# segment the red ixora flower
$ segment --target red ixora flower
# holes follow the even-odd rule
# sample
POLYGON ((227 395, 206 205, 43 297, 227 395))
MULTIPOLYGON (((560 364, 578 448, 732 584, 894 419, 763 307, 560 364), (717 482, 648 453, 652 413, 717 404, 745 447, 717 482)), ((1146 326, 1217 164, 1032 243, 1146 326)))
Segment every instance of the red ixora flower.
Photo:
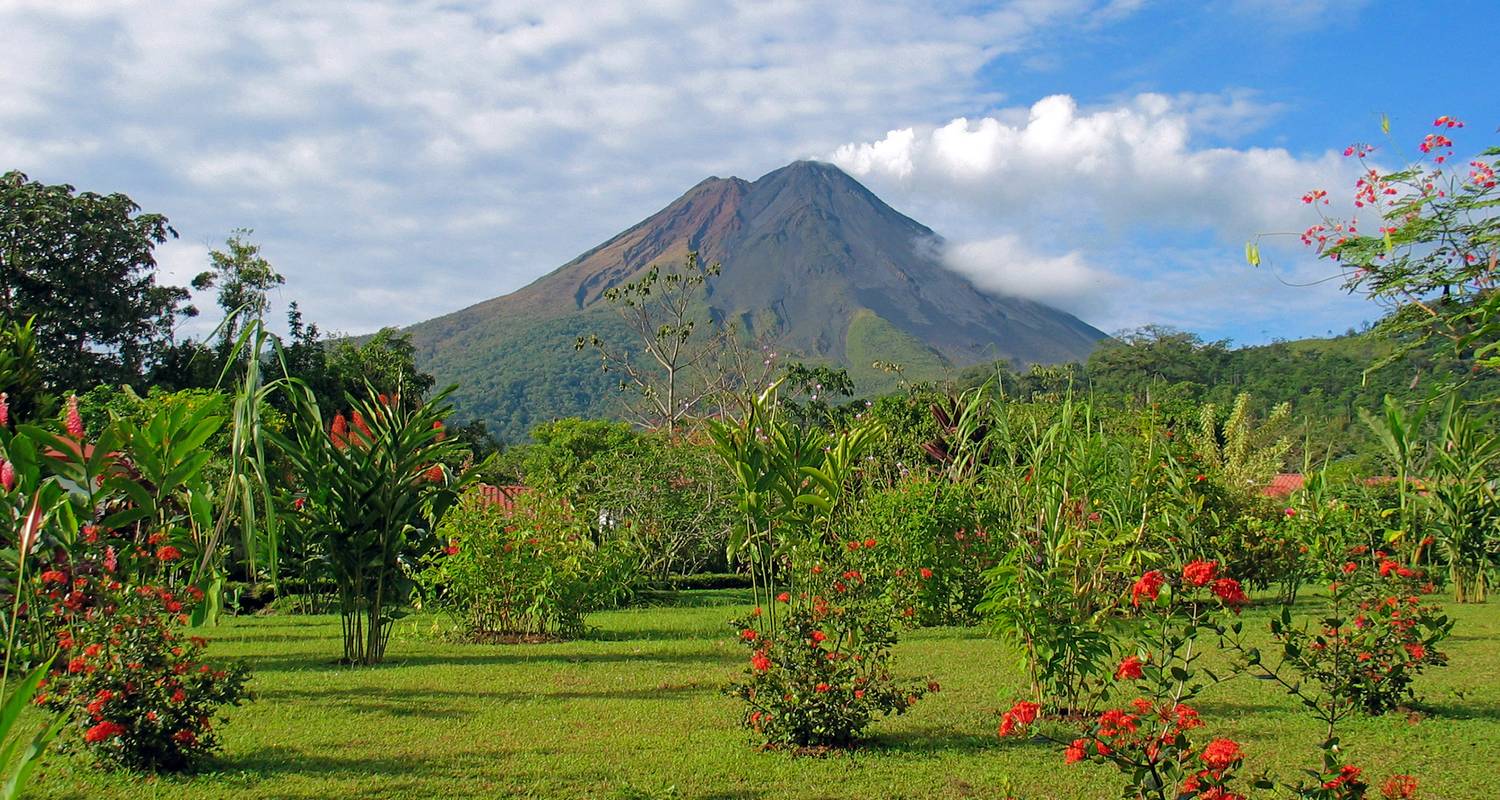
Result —
POLYGON ((1216 561, 1196 560, 1185 566, 1182 575, 1184 581, 1192 585, 1200 587, 1207 585, 1214 580, 1217 574, 1218 565, 1216 561))
POLYGON ((1228 768, 1241 760, 1243 756, 1238 743, 1230 739, 1218 737, 1205 746, 1200 756, 1204 764, 1215 770, 1223 770, 1228 768))
POLYGON ((1034 702, 1018 701, 1012 708, 1004 713, 998 730, 999 736, 1006 737, 1018 734, 1037 719, 1040 709, 1040 705, 1034 702))
POLYGON ((1086 760, 1088 756, 1087 752, 1088 740, 1083 738, 1079 738, 1074 740, 1065 751, 1065 763, 1071 764, 1086 760))
POLYGON ((1381 788, 1382 796, 1388 800, 1414 800, 1418 783, 1415 778, 1407 774, 1396 774, 1391 776, 1383 783, 1381 788))
POLYGON ((825 633, 821 630, 814 630, 810 635, 811 641, 815 644, 825 641, 827 637, 825 633))
POLYGON ((920 577, 925 580, 932 578, 934 573, 930 568, 923 567, 919 571, 920 577))
POLYGON ((99 743, 119 735, 126 730, 125 726, 117 722, 109 721, 103 721, 89 728, 84 735, 84 740, 89 743, 99 743))
POLYGON ((181 558, 182 554, 179 549, 171 545, 166 545, 159 548, 156 552, 156 557, 163 562, 169 562, 181 558))
POLYGON ((1347 784, 1354 784, 1359 782, 1359 778, 1362 771, 1360 768, 1352 765, 1345 765, 1339 769, 1338 775, 1323 784, 1323 789, 1336 789, 1347 784))
POLYGON ((746 629, 741 632, 741 638, 745 641, 754 641, 758 636, 757 630, 751 629, 746 629))
POLYGON ((831 688, 830 685, 824 682, 819 682, 815 687, 815 691, 819 693, 825 693, 829 692, 831 688))
POLYGON ((1212 586, 1213 593, 1229 606, 1236 607, 1246 604, 1248 599, 1239 582, 1231 578, 1225 577, 1215 580, 1212 586))
POLYGON ((765 672, 769 670, 772 664, 771 660, 765 651, 759 650, 752 654, 751 661, 751 668, 757 672, 765 672))
POLYGON ((1131 655, 1124 658, 1118 666, 1114 674, 1115 680, 1137 680, 1141 679, 1143 675, 1142 671, 1143 661, 1137 656, 1131 655))
POLYGON ((1160 590, 1165 581, 1163 577, 1159 571, 1153 570, 1147 572, 1139 579, 1134 584, 1131 591, 1132 604, 1139 607, 1142 596, 1152 601, 1158 600, 1160 590))

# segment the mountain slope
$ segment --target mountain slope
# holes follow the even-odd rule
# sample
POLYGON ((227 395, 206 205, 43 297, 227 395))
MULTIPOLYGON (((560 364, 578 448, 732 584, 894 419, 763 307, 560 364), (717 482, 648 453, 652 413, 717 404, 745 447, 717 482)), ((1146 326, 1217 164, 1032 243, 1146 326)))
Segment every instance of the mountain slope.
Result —
POLYGON ((1104 335, 1071 315, 1031 301, 983 294, 965 278, 942 267, 935 254, 941 242, 930 229, 892 209, 855 180, 831 165, 801 160, 755 180, 708 178, 655 214, 518 291, 412 327, 421 362, 444 383, 459 381, 461 413, 490 420, 506 438, 516 439, 537 421, 574 413, 607 413, 614 384, 598 372, 596 360, 572 350, 573 337, 582 332, 624 335, 601 296, 608 287, 632 280, 652 265, 680 262, 691 249, 722 265, 722 273, 708 284, 706 303, 715 319, 735 322, 771 339, 794 358, 846 366, 866 389, 875 389, 882 378, 870 368, 870 360, 903 361, 915 375, 1002 358, 1028 364, 1083 360, 1104 335))

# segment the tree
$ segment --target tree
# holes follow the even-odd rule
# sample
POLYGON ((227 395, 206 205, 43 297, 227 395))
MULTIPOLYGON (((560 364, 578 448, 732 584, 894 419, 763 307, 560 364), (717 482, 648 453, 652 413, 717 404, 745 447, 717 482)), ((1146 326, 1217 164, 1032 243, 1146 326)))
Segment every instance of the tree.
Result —
POLYGON ((720 362, 732 333, 726 328, 698 324, 699 298, 709 278, 719 275, 719 263, 702 264, 696 251, 689 253, 682 267, 664 271, 653 264, 639 280, 606 290, 604 296, 628 326, 644 354, 617 348, 597 334, 578 337, 575 346, 578 351, 590 346, 599 353, 603 371, 621 373, 620 387, 635 396, 626 403, 631 415, 645 427, 665 429, 669 434, 722 391, 724 380, 720 362))
POLYGON ((156 284, 153 248, 176 234, 162 214, 141 213, 139 206, 123 194, 76 193, 71 185, 47 186, 13 170, 0 177, 0 314, 13 321, 33 317, 43 372, 50 386, 84 388, 102 382, 120 383, 137 380, 171 342, 177 317, 194 315, 186 289, 156 284))
POLYGON ((1143 388, 1148 398, 1153 385, 1188 382, 1204 385, 1217 383, 1219 373, 1227 353, 1227 341, 1205 342, 1197 335, 1166 326, 1152 325, 1117 334, 1114 340, 1103 343, 1089 358, 1086 369, 1087 375, 1096 388, 1112 392, 1127 393, 1138 387, 1143 388))
POLYGON ((218 286, 217 303, 227 316, 220 330, 219 351, 221 355, 228 352, 235 342, 242 320, 262 320, 269 305, 268 291, 285 283, 285 278, 274 270, 270 263, 260 255, 260 247, 249 240, 251 229, 235 229, 225 241, 226 250, 211 250, 210 255, 211 270, 199 274, 193 279, 192 287, 200 292, 218 286))
POLYGON ((366 384, 378 393, 402 398, 404 403, 412 407, 419 406, 436 381, 432 375, 421 371, 415 366, 415 349, 410 335, 386 326, 361 344, 349 339, 341 340, 327 356, 327 367, 330 378, 338 388, 338 395, 330 399, 338 406, 344 405, 344 395, 363 395, 366 384))
MULTIPOLYGON (((1453 161, 1455 143, 1449 136, 1465 126, 1461 121, 1441 115, 1418 145, 1419 157, 1401 169, 1384 172, 1365 161, 1374 148, 1365 144, 1350 145, 1343 154, 1360 160, 1361 173, 1353 187, 1354 214, 1373 214, 1375 219, 1340 218, 1329 214, 1329 192, 1321 188, 1308 192, 1301 200, 1319 211, 1320 220, 1300 234, 1301 241, 1320 256, 1338 263, 1347 291, 1361 293, 1391 310, 1378 328, 1401 344, 1384 364, 1434 340, 1447 340, 1456 356, 1472 363, 1474 370, 1500 370, 1500 292, 1496 291, 1497 263, 1500 259, 1500 179, 1500 148, 1491 147, 1460 168, 1453 161)), ((1261 261, 1258 242, 1247 244, 1247 258, 1254 267, 1261 261)), ((1383 133, 1390 134, 1389 120, 1382 120, 1383 133)))

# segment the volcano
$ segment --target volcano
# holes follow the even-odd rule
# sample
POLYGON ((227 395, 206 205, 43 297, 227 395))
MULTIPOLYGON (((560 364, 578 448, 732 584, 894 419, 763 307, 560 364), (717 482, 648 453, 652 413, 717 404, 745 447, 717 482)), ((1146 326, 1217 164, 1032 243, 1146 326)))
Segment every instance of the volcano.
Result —
POLYGON ((691 250, 722 267, 707 284, 705 303, 715 320, 733 322, 775 344, 785 358, 846 367, 863 391, 885 389, 893 378, 871 366, 874 360, 904 364, 908 376, 932 377, 954 368, 1002 359, 1018 365, 1083 361, 1105 334, 1069 314, 1034 301, 985 293, 940 262, 942 240, 931 229, 898 212, 834 165, 799 160, 750 182, 737 177, 705 179, 660 211, 523 288, 411 327, 420 365, 436 374, 439 384, 461 383, 456 399, 462 416, 487 420, 505 439, 521 439, 533 423, 569 414, 606 415, 617 388, 589 354, 573 352, 574 337, 587 332, 625 336, 602 295, 608 288, 634 280, 653 265, 680 264, 691 250))

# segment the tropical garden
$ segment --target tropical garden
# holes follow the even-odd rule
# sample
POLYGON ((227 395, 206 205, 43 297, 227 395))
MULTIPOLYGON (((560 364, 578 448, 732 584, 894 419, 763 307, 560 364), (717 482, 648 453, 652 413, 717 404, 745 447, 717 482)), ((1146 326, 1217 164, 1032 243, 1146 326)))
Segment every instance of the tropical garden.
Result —
MULTIPOLYGON (((173 338, 188 295, 153 282, 151 251, 172 229, 122 195, 100 196, 9 174, 0 179, 0 499, 4 661, 0 718, 0 784, 6 797, 1115 797, 1169 800, 1470 798, 1500 795, 1492 754, 1500 738, 1500 621, 1488 599, 1500 560, 1500 313, 1497 150, 1454 164, 1458 120, 1439 118, 1409 168, 1365 171, 1350 191, 1361 220, 1330 217, 1330 187, 1308 189, 1309 227, 1297 236, 1358 292, 1388 307, 1360 371, 1424 367, 1337 425, 1274 390, 1284 371, 1173 331, 1148 330, 1110 342, 1085 366, 977 369, 948 383, 914 382, 887 396, 857 399, 843 370, 797 362, 693 315, 715 268, 693 256, 609 293, 629 338, 579 337, 621 385, 623 421, 560 419, 535 427, 528 442, 501 448, 480 423, 455 424, 449 389, 436 388, 401 332, 330 339, 292 308, 284 335, 267 326, 268 292, 283 281, 243 230, 232 235, 194 286, 217 291, 223 322, 203 341, 173 338), (1290 491, 1268 490, 1282 472, 1301 476, 1290 491), (1248 368, 1259 382, 1222 378, 1248 368)), ((1250 269, 1264 260, 1259 239, 1245 248, 1250 269)))

